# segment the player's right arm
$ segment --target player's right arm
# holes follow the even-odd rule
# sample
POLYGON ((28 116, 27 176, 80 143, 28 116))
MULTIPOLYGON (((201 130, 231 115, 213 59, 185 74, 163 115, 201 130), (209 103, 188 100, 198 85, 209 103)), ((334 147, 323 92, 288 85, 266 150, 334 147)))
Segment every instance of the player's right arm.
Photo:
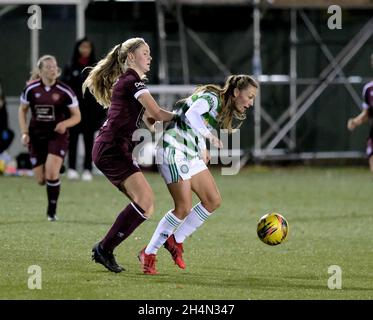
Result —
POLYGON ((365 122, 368 121, 369 117, 368 113, 368 109, 363 109, 363 111, 357 116, 353 118, 350 118, 347 123, 347 127, 350 131, 354 130, 357 126, 359 126, 365 122))
POLYGON ((27 114, 29 107, 29 105, 25 103, 21 103, 18 110, 18 115, 19 125, 21 133, 21 141, 23 145, 27 145, 29 142, 29 135, 27 121, 27 114))

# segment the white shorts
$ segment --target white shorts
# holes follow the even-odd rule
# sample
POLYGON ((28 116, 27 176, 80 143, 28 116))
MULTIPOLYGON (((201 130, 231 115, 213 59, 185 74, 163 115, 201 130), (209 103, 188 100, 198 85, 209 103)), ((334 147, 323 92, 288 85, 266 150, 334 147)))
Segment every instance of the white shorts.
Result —
POLYGON ((180 179, 185 180, 189 180, 193 176, 207 169, 207 167, 203 160, 198 157, 188 159, 183 152, 172 148, 157 148, 156 153, 156 162, 160 173, 165 180, 166 184, 175 183, 179 181, 180 179))

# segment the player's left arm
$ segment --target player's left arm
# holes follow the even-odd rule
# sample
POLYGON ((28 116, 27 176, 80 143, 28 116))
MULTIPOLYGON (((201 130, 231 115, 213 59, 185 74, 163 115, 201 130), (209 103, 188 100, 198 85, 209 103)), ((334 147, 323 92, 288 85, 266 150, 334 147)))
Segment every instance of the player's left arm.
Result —
POLYGON ((80 110, 78 106, 72 106, 74 107, 69 107, 70 115, 71 116, 67 119, 58 123, 56 126, 54 131, 59 132, 57 133, 64 134, 66 131, 66 129, 74 126, 80 122, 81 120, 81 115, 80 110))
POLYGON ((146 110, 143 115, 142 119, 145 124, 147 127, 151 132, 155 132, 155 125, 156 121, 150 114, 147 110, 146 110))
POLYGON ((166 110, 160 107, 149 92, 147 91, 143 91, 137 98, 140 103, 145 107, 146 111, 149 116, 150 121, 171 121, 176 117, 175 113, 166 110))
POLYGON ((214 146, 222 149, 223 145, 219 138, 213 135, 207 127, 204 122, 202 116, 205 113, 209 111, 209 105, 205 99, 197 99, 191 106, 185 114, 186 118, 188 119, 191 126, 193 130, 194 130, 210 141, 214 146))

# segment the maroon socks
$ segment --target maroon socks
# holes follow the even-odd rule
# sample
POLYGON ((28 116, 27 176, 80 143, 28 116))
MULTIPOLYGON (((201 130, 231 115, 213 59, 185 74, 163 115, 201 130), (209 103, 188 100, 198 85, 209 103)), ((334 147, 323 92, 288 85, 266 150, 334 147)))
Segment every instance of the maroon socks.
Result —
POLYGON ((101 242, 101 245, 104 250, 112 252, 114 249, 116 247, 123 241, 143 222, 147 219, 144 215, 144 210, 134 202, 132 202, 120 212, 116 220, 104 238, 101 242))
POLYGON ((51 217, 55 215, 56 213, 57 203, 60 191, 60 185, 61 183, 59 179, 55 179, 57 180, 46 180, 47 190, 48 204, 47 215, 51 217))

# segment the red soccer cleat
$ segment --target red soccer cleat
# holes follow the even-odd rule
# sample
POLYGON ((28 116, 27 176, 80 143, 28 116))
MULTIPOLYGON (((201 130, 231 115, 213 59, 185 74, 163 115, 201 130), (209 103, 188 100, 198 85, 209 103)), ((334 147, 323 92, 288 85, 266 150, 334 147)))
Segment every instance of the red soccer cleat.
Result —
POLYGON ((143 273, 146 274, 150 275, 154 275, 158 274, 158 273, 155 267, 156 259, 156 255, 154 254, 146 254, 145 252, 145 248, 147 247, 144 247, 140 252, 138 255, 138 258, 141 264, 143 273))
POLYGON ((174 235, 171 235, 164 244, 164 247, 170 252, 175 263, 176 264, 177 264, 179 268, 184 269, 186 268, 185 262, 183 260, 182 255, 184 251, 183 248, 183 244, 181 243, 177 243, 175 239, 174 235))

